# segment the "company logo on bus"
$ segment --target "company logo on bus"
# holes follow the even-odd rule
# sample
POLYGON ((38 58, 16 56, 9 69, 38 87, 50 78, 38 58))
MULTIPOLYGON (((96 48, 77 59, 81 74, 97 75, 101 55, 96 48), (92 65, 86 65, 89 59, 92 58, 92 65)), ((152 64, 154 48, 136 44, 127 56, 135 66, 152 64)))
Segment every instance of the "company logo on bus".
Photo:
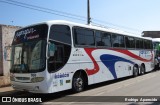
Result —
POLYGON ((150 51, 146 51, 142 50, 139 52, 139 56, 143 57, 143 56, 147 57, 151 57, 151 53, 153 52, 150 51))
POLYGON ((61 78, 69 77, 69 73, 63 73, 61 74, 55 74, 54 78, 56 79, 61 78))
POLYGON ((79 50, 81 49, 77 49, 73 52, 73 56, 84 56, 84 54, 82 53, 83 52, 79 50))

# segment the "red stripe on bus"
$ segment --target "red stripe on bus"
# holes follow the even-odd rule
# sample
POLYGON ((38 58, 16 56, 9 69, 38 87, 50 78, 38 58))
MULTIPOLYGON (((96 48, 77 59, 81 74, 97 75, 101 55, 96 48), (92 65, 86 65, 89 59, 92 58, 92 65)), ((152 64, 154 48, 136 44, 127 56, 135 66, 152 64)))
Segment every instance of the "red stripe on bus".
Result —
POLYGON ((86 71, 88 75, 92 75, 97 73, 99 70, 99 66, 93 57, 91 53, 92 53, 93 50, 95 50, 95 48, 84 48, 84 49, 91 59, 94 65, 94 67, 95 68, 91 69, 86 68, 86 71))
POLYGON ((152 55, 151 59, 148 60, 140 57, 141 56, 134 55, 136 54, 129 52, 131 51, 126 50, 116 49, 109 49, 111 50, 119 52, 127 55, 131 57, 144 62, 148 62, 153 60, 153 54, 151 50, 152 55))
MULTIPOLYGON (((94 67, 95 68, 91 69, 86 68, 86 71, 88 75, 92 75, 97 73, 99 70, 99 66, 95 60, 92 55, 92 51, 97 50, 96 48, 84 48, 84 49, 88 55, 91 59, 94 65, 94 67)), ((115 49, 109 49, 107 50, 111 50, 125 54, 131 57, 144 62, 149 62, 153 60, 153 54, 151 50, 152 55, 151 59, 148 60, 140 57, 141 56, 138 56, 131 52, 127 50, 115 49)))

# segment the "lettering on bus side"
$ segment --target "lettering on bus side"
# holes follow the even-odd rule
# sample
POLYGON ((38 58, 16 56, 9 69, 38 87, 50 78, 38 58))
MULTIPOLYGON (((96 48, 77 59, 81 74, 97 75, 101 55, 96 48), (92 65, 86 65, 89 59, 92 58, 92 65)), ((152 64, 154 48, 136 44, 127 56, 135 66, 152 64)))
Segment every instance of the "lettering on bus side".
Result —
POLYGON ((69 73, 63 73, 61 74, 55 74, 54 78, 56 79, 61 78, 69 77, 69 73))
POLYGON ((83 52, 79 50, 81 49, 77 49, 73 52, 73 56, 84 56, 84 54, 82 53, 83 52))
POLYGON ((139 56, 143 56, 147 57, 151 56, 151 55, 150 51, 141 50, 139 53, 139 56))

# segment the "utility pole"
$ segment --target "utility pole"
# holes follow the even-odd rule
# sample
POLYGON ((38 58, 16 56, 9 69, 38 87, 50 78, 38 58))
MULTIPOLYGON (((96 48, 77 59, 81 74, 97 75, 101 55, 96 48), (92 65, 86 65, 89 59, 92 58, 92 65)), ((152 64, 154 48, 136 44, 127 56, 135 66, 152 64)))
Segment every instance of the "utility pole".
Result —
POLYGON ((90 12, 90 0, 88 0, 87 3, 87 24, 89 25, 91 21, 90 12))

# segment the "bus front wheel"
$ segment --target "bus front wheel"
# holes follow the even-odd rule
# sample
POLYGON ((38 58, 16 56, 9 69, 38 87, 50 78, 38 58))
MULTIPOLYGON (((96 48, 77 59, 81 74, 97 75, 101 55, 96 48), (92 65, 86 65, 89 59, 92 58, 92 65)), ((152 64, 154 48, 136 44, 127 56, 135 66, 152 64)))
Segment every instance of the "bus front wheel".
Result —
POLYGON ((84 90, 84 79, 81 73, 76 73, 73 78, 72 87, 73 91, 76 92, 80 92, 84 90))

